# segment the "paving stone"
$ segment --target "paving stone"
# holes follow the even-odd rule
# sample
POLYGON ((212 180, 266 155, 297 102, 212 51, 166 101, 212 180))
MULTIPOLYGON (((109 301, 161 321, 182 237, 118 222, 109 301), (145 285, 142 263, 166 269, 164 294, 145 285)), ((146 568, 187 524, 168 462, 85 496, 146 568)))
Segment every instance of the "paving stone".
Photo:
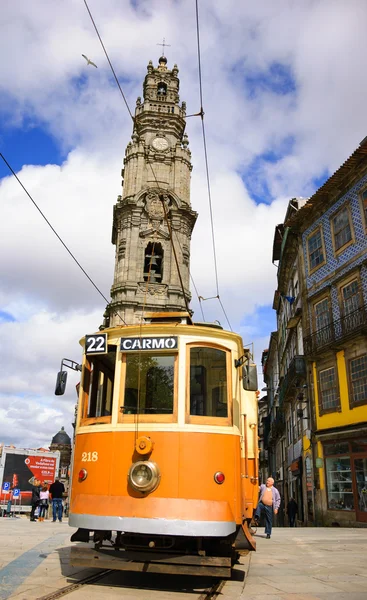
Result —
MULTIPOLYGON (((220 600, 367 600, 367 575, 365 559, 367 555, 367 530, 342 529, 338 531, 322 528, 290 530, 277 528, 270 542, 258 537, 257 552, 242 556, 235 568, 235 577, 224 585, 220 594, 220 600)), ((55 527, 51 523, 33 524, 27 520, 15 519, 1 523, 0 534, 0 600, 35 600, 46 594, 81 580, 98 570, 69 566, 70 536, 73 531, 65 522, 55 527), (9 576, 12 566, 21 566, 18 572, 21 576, 15 585, 1 574, 9 576), (30 564, 36 565, 27 571, 30 564)), ((120 572, 116 571, 102 581, 92 585, 84 586, 70 594, 70 600, 98 600, 103 596, 104 600, 126 599, 145 600, 197 600, 205 586, 209 585, 207 578, 196 578, 120 572)))

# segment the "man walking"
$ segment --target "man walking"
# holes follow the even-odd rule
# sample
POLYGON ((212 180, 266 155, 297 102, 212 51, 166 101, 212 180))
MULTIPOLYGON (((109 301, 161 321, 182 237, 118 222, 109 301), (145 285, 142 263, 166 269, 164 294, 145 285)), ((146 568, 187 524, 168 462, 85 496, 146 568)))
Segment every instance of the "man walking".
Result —
POLYGON ((60 482, 58 478, 56 478, 54 483, 51 484, 49 491, 52 501, 53 518, 53 522, 56 522, 57 517, 60 523, 62 521, 62 517, 63 509, 62 500, 65 489, 63 483, 60 482))
POLYGON ((256 509, 254 519, 258 526, 262 512, 265 512, 265 530, 266 538, 270 540, 272 528, 273 514, 277 515, 281 500, 279 492, 274 486, 274 478, 269 477, 266 482, 267 483, 260 486, 260 495, 258 505, 256 509))

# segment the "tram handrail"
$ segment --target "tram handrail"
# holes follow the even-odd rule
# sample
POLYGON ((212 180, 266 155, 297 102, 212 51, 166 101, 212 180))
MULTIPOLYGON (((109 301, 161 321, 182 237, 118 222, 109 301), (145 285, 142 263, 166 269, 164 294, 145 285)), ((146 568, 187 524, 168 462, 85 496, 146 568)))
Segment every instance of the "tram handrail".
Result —
POLYGON ((245 472, 246 470, 245 477, 249 477, 248 468, 248 449, 247 428, 247 415, 243 413, 243 424, 244 428, 243 437, 244 442, 245 460, 245 472))
POLYGON ((254 465, 255 469, 253 478, 252 476, 251 478, 251 482, 255 484, 257 480, 258 481, 258 453, 257 432, 257 428, 256 423, 252 423, 251 422, 250 427, 253 431, 254 441, 253 439, 254 447, 254 465))

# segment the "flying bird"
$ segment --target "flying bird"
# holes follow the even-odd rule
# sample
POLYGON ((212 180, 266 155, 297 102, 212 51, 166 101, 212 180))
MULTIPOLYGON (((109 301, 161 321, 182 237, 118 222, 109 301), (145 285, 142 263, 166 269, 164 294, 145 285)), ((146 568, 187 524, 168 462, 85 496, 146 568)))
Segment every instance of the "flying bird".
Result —
POLYGON ((88 57, 83 54, 82 53, 82 57, 84 57, 87 62, 87 66, 90 65, 95 66, 93 67, 98 68, 96 64, 89 59, 88 57))

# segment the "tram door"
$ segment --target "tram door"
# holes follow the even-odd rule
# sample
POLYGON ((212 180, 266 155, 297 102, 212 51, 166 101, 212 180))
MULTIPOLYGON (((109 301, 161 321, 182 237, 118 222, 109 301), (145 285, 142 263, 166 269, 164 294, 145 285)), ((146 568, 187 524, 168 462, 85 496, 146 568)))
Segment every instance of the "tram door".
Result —
POLYGON ((357 521, 363 521, 367 522, 367 458, 365 457, 357 458, 357 457, 353 459, 354 461, 354 471, 355 475, 356 495, 357 502, 356 503, 356 513, 357 521))

